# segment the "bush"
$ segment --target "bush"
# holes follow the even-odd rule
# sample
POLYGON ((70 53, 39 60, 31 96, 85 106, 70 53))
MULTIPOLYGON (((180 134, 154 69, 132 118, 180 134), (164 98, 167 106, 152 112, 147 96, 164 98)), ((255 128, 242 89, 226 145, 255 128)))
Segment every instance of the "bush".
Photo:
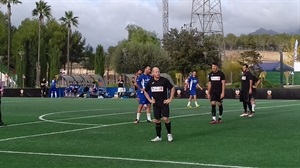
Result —
POLYGON ((273 83, 268 80, 264 80, 263 83, 263 88, 281 88, 282 87, 280 83, 273 83))
MULTIPOLYGON (((263 88, 281 88, 281 85, 278 83, 273 83, 268 80, 264 80, 263 83, 263 88)), ((240 88, 241 84, 240 82, 235 82, 230 85, 227 85, 226 88, 240 88)), ((260 85, 259 88, 261 88, 260 85)))

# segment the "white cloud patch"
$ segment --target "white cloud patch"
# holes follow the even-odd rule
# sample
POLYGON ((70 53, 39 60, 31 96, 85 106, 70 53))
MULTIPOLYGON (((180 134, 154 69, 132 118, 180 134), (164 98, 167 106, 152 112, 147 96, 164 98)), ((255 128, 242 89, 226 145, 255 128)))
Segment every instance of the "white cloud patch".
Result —
MULTIPOLYGON (((120 41, 128 37, 125 29, 128 24, 135 24, 142 27, 146 30, 156 32, 160 38, 163 30, 162 25, 162 0, 59 0, 47 0, 48 4, 52 6, 52 14, 57 20, 64 15, 64 11, 73 11, 74 15, 79 17, 79 25, 77 29, 81 32, 86 39, 87 44, 90 44, 94 47, 100 44, 106 48, 110 46, 115 46, 120 41)), ((246 34, 254 31, 259 28, 263 28, 270 29, 281 32, 290 31, 295 31, 300 29, 300 0, 222 0, 223 25, 225 34, 232 33, 239 35, 243 33, 246 34)), ((169 0, 169 22, 170 28, 179 28, 184 24, 189 24, 191 16, 192 0, 169 0)), ((12 5, 12 21, 13 25, 18 26, 26 18, 31 18, 31 12, 35 7, 35 1, 29 0, 20 0, 24 3, 17 5, 12 5)), ((6 13, 6 7, 1 5, 0 10, 6 13)))

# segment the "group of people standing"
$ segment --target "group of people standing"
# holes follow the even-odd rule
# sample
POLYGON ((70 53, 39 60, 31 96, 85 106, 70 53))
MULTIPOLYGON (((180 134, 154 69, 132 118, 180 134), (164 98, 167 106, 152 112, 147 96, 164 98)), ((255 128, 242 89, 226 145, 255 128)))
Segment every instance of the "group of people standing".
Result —
MULTIPOLYGON (((225 74, 219 70, 219 67, 217 63, 212 63, 211 67, 211 71, 208 75, 207 92, 206 91, 207 97, 211 103, 211 108, 212 120, 209 122, 212 124, 222 123, 223 105, 223 100, 225 96, 225 74), (216 106, 218 106, 219 113, 218 118, 216 116, 216 106)), ((240 102, 242 102, 244 111, 240 116, 243 117, 253 117, 255 109, 255 97, 256 89, 261 82, 256 76, 251 73, 247 64, 244 64, 242 68, 241 82, 240 97, 240 102)), ((195 104, 196 107, 200 107, 197 102, 196 89, 199 88, 202 90, 204 89, 199 85, 198 80, 196 76, 196 71, 191 72, 185 82, 184 90, 189 90, 189 99, 187 107, 191 108, 191 99, 194 98, 195 104)))
MULTIPOLYGON (((58 96, 58 89, 57 80, 57 76, 53 77, 53 78, 50 83, 50 97, 53 98, 57 98, 58 96)), ((41 91, 41 95, 44 99, 44 97, 48 97, 48 81, 45 79, 47 78, 43 78, 41 82, 40 81, 41 91)))
POLYGON ((138 71, 135 78, 137 80, 133 80, 133 83, 136 89, 137 95, 138 104, 136 120, 135 118, 134 123, 136 124, 140 122, 141 113, 144 106, 146 109, 147 119, 146 121, 150 123, 153 122, 155 123, 156 137, 150 141, 155 142, 162 141, 161 131, 162 129, 161 119, 164 121, 167 132, 167 138, 170 143, 173 139, 171 132, 171 122, 169 118, 170 111, 169 107, 169 103, 173 100, 175 92, 175 88, 168 79, 164 78, 165 77, 160 76, 160 71, 158 67, 153 67, 151 71, 151 66, 146 66, 143 73, 141 70, 138 71), (151 103, 153 106, 154 120, 151 119, 151 103))
MULTIPOLYGON (((161 119, 164 121, 167 132, 167 138, 169 142, 173 141, 173 137, 171 133, 171 126, 169 105, 174 97, 175 89, 168 79, 160 76, 160 72, 158 67, 153 67, 151 72, 150 66, 145 67, 143 74, 140 70, 137 73, 135 80, 132 81, 136 89, 139 104, 137 111, 137 116, 134 123, 139 123, 142 109, 146 104, 147 108, 147 122, 153 122, 155 123, 156 137, 150 141, 157 142, 162 141, 161 130, 162 128, 161 123, 161 119), (150 110, 151 104, 153 104, 154 120, 152 121, 150 115, 150 110)), ((223 107, 223 100, 225 96, 225 74, 219 69, 219 65, 216 63, 211 63, 211 71, 208 75, 207 89, 206 93, 211 105, 212 120, 208 123, 213 124, 222 123, 223 107), (219 112, 217 118, 217 107, 219 112)), ((239 116, 246 117, 253 117, 255 109, 255 93, 256 87, 260 84, 260 80, 250 72, 247 64, 244 64, 242 70, 240 96, 240 100, 243 104, 244 112, 239 116)), ((189 91, 189 98, 187 107, 191 109, 191 100, 194 99, 195 105, 197 107, 201 106, 197 102, 196 88, 203 89, 200 85, 196 75, 196 71, 193 71, 186 80, 185 83, 184 90, 189 91)))

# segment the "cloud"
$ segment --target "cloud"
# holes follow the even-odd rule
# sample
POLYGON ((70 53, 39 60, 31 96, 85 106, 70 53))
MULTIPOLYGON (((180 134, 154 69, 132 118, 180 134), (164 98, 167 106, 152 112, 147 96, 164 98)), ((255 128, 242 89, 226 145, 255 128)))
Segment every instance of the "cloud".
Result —
MULTIPOLYGON (((81 32, 86 39, 86 42, 94 47, 100 44, 106 48, 117 45, 118 42, 128 37, 125 28, 129 23, 138 25, 149 31, 155 32, 162 38, 162 0, 59 0, 47 0, 48 4, 52 6, 52 15, 57 19, 63 16, 65 11, 73 11, 74 15, 79 17, 79 25, 77 29, 81 32)), ((263 28, 270 29, 281 32, 290 31, 297 31, 300 27, 300 0, 222 0, 223 25, 225 34, 232 33, 238 35, 243 33, 246 34, 254 31, 259 28, 263 28)), ((184 24, 190 23, 191 16, 192 0, 169 0, 169 28, 179 28, 184 24)), ((35 7, 35 1, 31 0, 20 0, 24 3, 17 5, 12 5, 12 21, 13 25, 18 26, 26 18, 31 18, 31 12, 35 7)), ((6 6, 1 6, 0 10, 6 13, 6 6)))

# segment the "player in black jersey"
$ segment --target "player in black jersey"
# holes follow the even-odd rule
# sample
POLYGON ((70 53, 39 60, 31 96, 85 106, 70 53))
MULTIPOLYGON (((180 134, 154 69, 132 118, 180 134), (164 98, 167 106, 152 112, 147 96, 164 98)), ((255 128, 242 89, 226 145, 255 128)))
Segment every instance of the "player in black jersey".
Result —
POLYGON ((157 135, 154 139, 150 140, 153 142, 157 142, 162 140, 161 135, 161 117, 165 123, 165 126, 167 130, 167 137, 169 142, 173 141, 173 138, 171 132, 171 123, 169 117, 170 110, 169 109, 169 104, 172 100, 174 97, 175 89, 168 79, 165 78, 160 76, 160 73, 159 68, 155 67, 152 70, 153 78, 150 79, 146 85, 144 94, 151 104, 153 104, 153 110, 155 119, 156 127, 156 135, 157 135), (168 89, 170 92, 170 96, 168 99, 168 89), (151 91, 152 99, 150 98, 149 94, 151 91))
POLYGON ((242 117, 248 117, 248 115, 252 116, 253 115, 251 101, 253 82, 253 76, 249 70, 247 64, 244 64, 242 69, 243 69, 241 80, 241 87, 240 98, 240 102, 243 102, 243 106, 244 110, 243 114, 239 115, 242 117), (250 112, 248 114, 247 108, 247 104, 250 112))
POLYGON ((223 108, 222 101, 225 95, 225 74, 221 71, 219 70, 218 65, 217 63, 212 63, 212 72, 210 72, 208 76, 209 80, 208 85, 208 91, 207 96, 209 100, 210 98, 211 104, 212 120, 210 123, 212 124, 221 123, 222 121, 223 108), (219 113, 218 121, 217 122, 216 115, 216 105, 218 105, 219 113))
POLYGON ((251 100, 252 112, 254 112, 250 115, 247 116, 249 117, 253 117, 253 113, 255 112, 256 102, 255 104, 256 92, 256 88, 258 88, 258 86, 259 86, 261 82, 260 78, 255 76, 254 74, 253 77, 253 84, 252 89, 251 100))

